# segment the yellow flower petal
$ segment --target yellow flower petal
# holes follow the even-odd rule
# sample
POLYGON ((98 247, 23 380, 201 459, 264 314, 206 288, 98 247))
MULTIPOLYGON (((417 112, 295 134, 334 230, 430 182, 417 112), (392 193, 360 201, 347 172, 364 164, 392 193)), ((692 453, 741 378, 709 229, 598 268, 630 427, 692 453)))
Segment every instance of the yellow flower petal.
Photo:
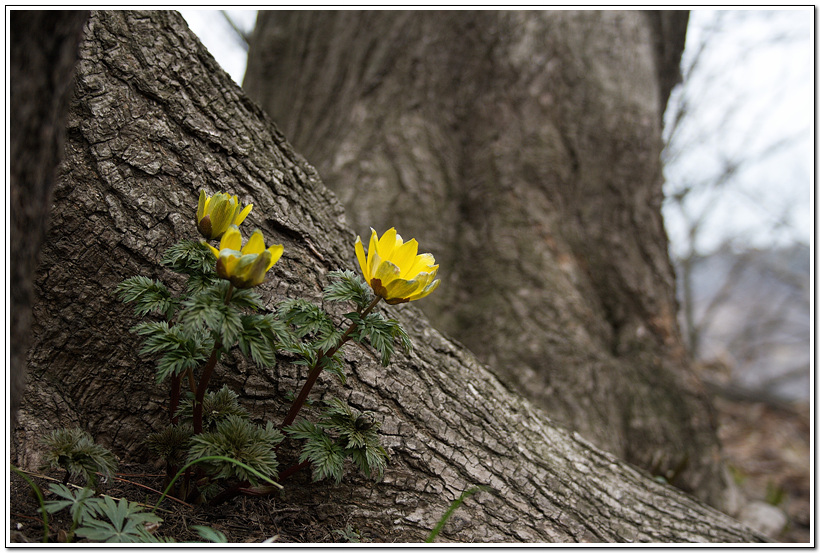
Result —
POLYGON ((382 261, 373 277, 381 281, 383 286, 387 287, 391 282, 400 276, 400 269, 390 261, 382 261))
POLYGON ((239 203, 237 196, 223 193, 217 193, 210 197, 201 189, 198 201, 197 210, 197 227, 201 234, 208 240, 219 239, 231 224, 239 224, 245 219, 252 208, 252 203, 243 209, 239 203))
POLYGON ((440 280, 437 279, 429 285, 419 292, 409 297, 407 301, 414 301, 421 298, 425 297, 434 291, 440 285, 440 280))
POLYGON ((253 264, 249 267, 244 276, 249 287, 259 286, 264 281, 265 275, 269 267, 273 265, 269 263, 272 254, 267 250, 265 250, 259 254, 253 264))
POLYGON ((248 204, 235 218, 233 222, 237 226, 241 224, 246 218, 253 208, 253 204, 248 204))
POLYGON ((234 273, 241 257, 241 253, 237 251, 228 249, 222 249, 217 260, 216 269, 218 276, 229 281, 231 276, 234 273))
POLYGON ((435 261, 434 257, 431 254, 427 253, 416 256, 412 264, 403 275, 404 278, 415 278, 420 272, 431 272, 436 269, 437 269, 438 265, 434 265, 435 261))
POLYGON ((419 282, 411 280, 409 281, 401 279, 397 279, 385 286, 389 298, 407 298, 419 289, 419 282))
POLYGON ((376 278, 376 273, 379 267, 382 263, 382 260, 375 249, 368 252, 368 270, 369 278, 376 278))
POLYGON ((241 236, 238 227, 231 225, 224 233, 220 242, 220 250, 227 249, 239 251, 241 248, 241 236))
POLYGON ((402 269, 402 277, 407 278, 407 273, 416 257, 418 246, 416 239, 411 239, 396 250, 392 258, 392 260, 396 265, 402 269))
POLYGON ((261 231, 256 228, 243 248, 240 231, 236 225, 231 225, 224 234, 220 243, 220 251, 209 245, 209 249, 217 255, 216 271, 219 277, 230 281, 235 287, 245 289, 263 284, 267 271, 281 258, 284 249, 282 245, 272 245, 265 250, 264 238, 261 231))
POLYGON ((203 188, 200 192, 198 201, 197 214, 197 221, 199 221, 205 216, 206 212, 206 207, 209 200, 203 188))
POLYGON ((265 250, 264 238, 260 230, 256 229, 251 235, 246 244, 241 250, 243 255, 250 254, 258 254, 265 250))
POLYGON ((271 245, 267 250, 270 254, 271 257, 265 270, 267 272, 274 264, 278 262, 282 255, 284 250, 283 245, 271 245))
POLYGON ((237 206, 227 200, 222 200, 215 204, 211 215, 212 223, 214 226, 215 232, 224 231, 231 225, 237 206))
POLYGON ((397 243, 397 233, 395 228, 391 228, 382 235, 378 242, 377 251, 382 259, 390 259, 397 243))
POLYGON ((368 249, 367 256, 367 274, 369 278, 373 277, 375 270, 375 259, 378 258, 377 249, 378 238, 377 234, 375 230, 371 228, 371 236, 368 249))
POLYGON ((366 281, 369 281, 370 276, 367 268, 367 264, 363 244, 360 237, 357 236, 355 247, 356 256, 358 261, 364 277, 366 281))
POLYGON ((369 249, 365 252, 361 237, 357 237, 354 247, 359 264, 366 281, 371 287, 376 295, 382 297, 389 304, 396 304, 419 299, 428 295, 438 287, 439 281, 435 279, 438 268, 433 255, 428 253, 418 255, 418 243, 414 238, 405 243, 393 227, 380 237, 372 227, 369 249))

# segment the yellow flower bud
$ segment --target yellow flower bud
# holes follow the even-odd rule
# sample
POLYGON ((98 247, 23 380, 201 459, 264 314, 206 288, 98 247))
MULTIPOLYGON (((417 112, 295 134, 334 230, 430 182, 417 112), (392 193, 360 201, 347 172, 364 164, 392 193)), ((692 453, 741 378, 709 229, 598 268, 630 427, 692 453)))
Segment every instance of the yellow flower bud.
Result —
POLYGON ((376 295, 382 297, 389 304, 398 304, 423 298, 433 292, 441 282, 436 277, 438 267, 433 256, 427 253, 417 255, 418 245, 414 238, 405 243, 393 227, 379 238, 375 230, 371 229, 371 236, 368 251, 366 256, 361 238, 357 236, 355 244, 356 255, 366 282, 370 285, 376 295))
POLYGON ((204 190, 201 190, 198 203, 197 214, 197 227, 199 231, 206 240, 220 239, 230 225, 238 225, 243 222, 254 206, 250 204, 242 208, 237 197, 222 193, 218 193, 211 197, 207 196, 204 190))
POLYGON ((219 277, 229 281, 237 288, 245 289, 260 285, 264 281, 267 271, 280 259, 283 252, 283 245, 273 245, 266 249, 261 231, 255 229, 243 248, 240 233, 236 225, 230 225, 221 238, 219 250, 209 245, 208 246, 217 258, 216 270, 219 277))

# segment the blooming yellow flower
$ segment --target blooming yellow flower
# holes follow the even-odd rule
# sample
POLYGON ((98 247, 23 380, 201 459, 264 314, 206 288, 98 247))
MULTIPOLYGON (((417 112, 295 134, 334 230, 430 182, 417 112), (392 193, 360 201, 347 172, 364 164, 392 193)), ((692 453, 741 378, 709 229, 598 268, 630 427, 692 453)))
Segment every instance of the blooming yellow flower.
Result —
POLYGON ((260 285, 264 280, 266 272, 280 259, 283 252, 283 245, 273 245, 266 249, 263 236, 260 230, 255 230, 243 248, 239 228, 235 225, 230 225, 221 238, 219 250, 208 244, 208 246, 217 258, 216 270, 219 277, 228 280, 237 288, 245 289, 260 285))
POLYGON ((366 258, 361 238, 357 236, 355 247, 356 254, 365 279, 376 294, 386 300, 388 304, 397 304, 416 300, 427 296, 437 288, 440 282, 436 277, 438 267, 433 256, 427 253, 417 255, 418 243, 414 238, 405 243, 393 227, 379 238, 375 230, 371 228, 371 237, 366 258))
POLYGON ((206 240, 219 239, 232 224, 237 226, 243 222, 254 205, 250 204, 242 208, 236 195, 232 196, 224 193, 218 193, 208 198, 205 191, 201 190, 198 203, 197 214, 197 228, 206 240))

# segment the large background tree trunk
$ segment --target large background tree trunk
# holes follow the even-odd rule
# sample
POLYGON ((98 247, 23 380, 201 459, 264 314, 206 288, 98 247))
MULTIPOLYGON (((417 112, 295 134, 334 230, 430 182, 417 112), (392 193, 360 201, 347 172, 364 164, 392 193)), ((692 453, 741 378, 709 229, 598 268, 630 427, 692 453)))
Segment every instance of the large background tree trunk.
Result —
MULTIPOLYGON (((318 298, 327 270, 354 267, 353 234, 345 224, 342 207, 266 117, 222 71, 177 14, 165 12, 95 12, 89 21, 77 68, 76 97, 69 111, 66 156, 56 189, 51 225, 36 285, 29 391, 23 404, 16 461, 36 468, 42 455, 38 441, 48 429, 79 424, 126 460, 144 459, 144 436, 164 423, 166 392, 155 384, 152 363, 138 358, 139 339, 127 331, 136 322, 130 309, 112 299, 113 286, 130 275, 169 278, 157 263, 164 249, 179 239, 193 237, 197 190, 226 190, 255 205, 247 224, 261 228, 267 238, 285 245, 285 253, 260 291, 271 306, 284 297, 318 298)), ((340 486, 310 482, 306 473, 289 484, 276 503, 309 510, 336 529, 349 522, 383 541, 418 541, 426 535, 449 503, 471 484, 488 484, 496 490, 470 499, 448 525, 444 539, 463 541, 756 541, 762 538, 724 515, 554 425, 530 403, 504 387, 472 354, 436 331, 413 305, 384 308, 410 332, 415 348, 413 355, 397 354, 388 369, 382 368, 375 356, 359 348, 346 348, 347 385, 329 377, 320 379, 315 395, 333 394, 377 414, 391 459, 383 482, 375 484, 351 474, 340 486)), ((305 370, 284 360, 268 371, 229 355, 217 367, 216 387, 224 381, 238 392, 256 420, 280 421, 288 406, 282 395, 302 384, 305 370)))
POLYGON ((662 219, 661 124, 668 95, 677 78, 688 13, 627 11, 463 12, 276 12, 260 12, 250 50, 244 88, 273 118, 344 202, 353 229, 363 235, 371 225, 381 232, 393 226, 429 247, 441 264, 442 288, 422 306, 434 325, 464 343, 508 385, 529 398, 549 416, 610 451, 671 480, 711 502, 719 504, 722 481, 711 405, 691 373, 676 320, 675 286, 662 219))
POLYGON ((84 11, 12 11, 10 15, 10 109, 8 113, 10 136, 10 208, 13 237, 9 245, 13 262, 9 268, 11 312, 9 344, 10 352, 10 429, 16 428, 17 412, 23 394, 27 347, 29 343, 34 274, 37 266, 40 246, 45 235, 56 169, 62 156, 67 104, 72 89, 74 65, 77 59, 77 48, 88 13, 84 11))

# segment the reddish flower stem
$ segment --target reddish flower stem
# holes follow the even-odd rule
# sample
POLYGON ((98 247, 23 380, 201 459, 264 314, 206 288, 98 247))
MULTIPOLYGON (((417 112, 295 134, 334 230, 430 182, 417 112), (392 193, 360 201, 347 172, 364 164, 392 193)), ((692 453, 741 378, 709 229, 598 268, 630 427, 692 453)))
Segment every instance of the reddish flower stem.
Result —
MULTIPOLYGON (((211 354, 204 368, 198 385, 196 391, 193 412, 193 418, 194 434, 200 434, 203 430, 202 415, 204 396, 207 390, 209 381, 213 374, 216 363, 218 359, 218 353, 222 346, 219 340, 217 339, 211 354)), ((230 284, 225 299, 225 305, 229 305, 234 288, 232 284, 230 284)))
POLYGON ((306 460, 296 465, 292 466, 286 470, 280 473, 277 479, 280 483, 300 470, 310 464, 310 460, 306 460))
MULTIPOLYGON (((322 370, 322 361, 325 357, 330 358, 349 340, 352 333, 358 326, 356 323, 352 323, 342 336, 338 344, 327 352, 321 352, 315 364, 311 369, 306 382, 291 407, 280 428, 286 427, 293 423, 296 417, 303 406, 311 390, 318 378, 322 370)), ((364 311, 360 313, 362 317, 366 316, 376 305, 380 301, 381 297, 377 296, 367 307, 364 311)))
POLYGON ((205 366, 198 386, 197 386, 193 411, 193 419, 194 433, 198 434, 202 433, 203 427, 202 416, 204 396, 207 389, 208 383, 213 373, 218 357, 219 344, 217 342, 205 366))
POLYGON ((173 375, 171 378, 171 385, 169 407, 169 416, 172 424, 177 424, 179 417, 177 413, 177 409, 179 404, 181 392, 181 375, 173 375))

